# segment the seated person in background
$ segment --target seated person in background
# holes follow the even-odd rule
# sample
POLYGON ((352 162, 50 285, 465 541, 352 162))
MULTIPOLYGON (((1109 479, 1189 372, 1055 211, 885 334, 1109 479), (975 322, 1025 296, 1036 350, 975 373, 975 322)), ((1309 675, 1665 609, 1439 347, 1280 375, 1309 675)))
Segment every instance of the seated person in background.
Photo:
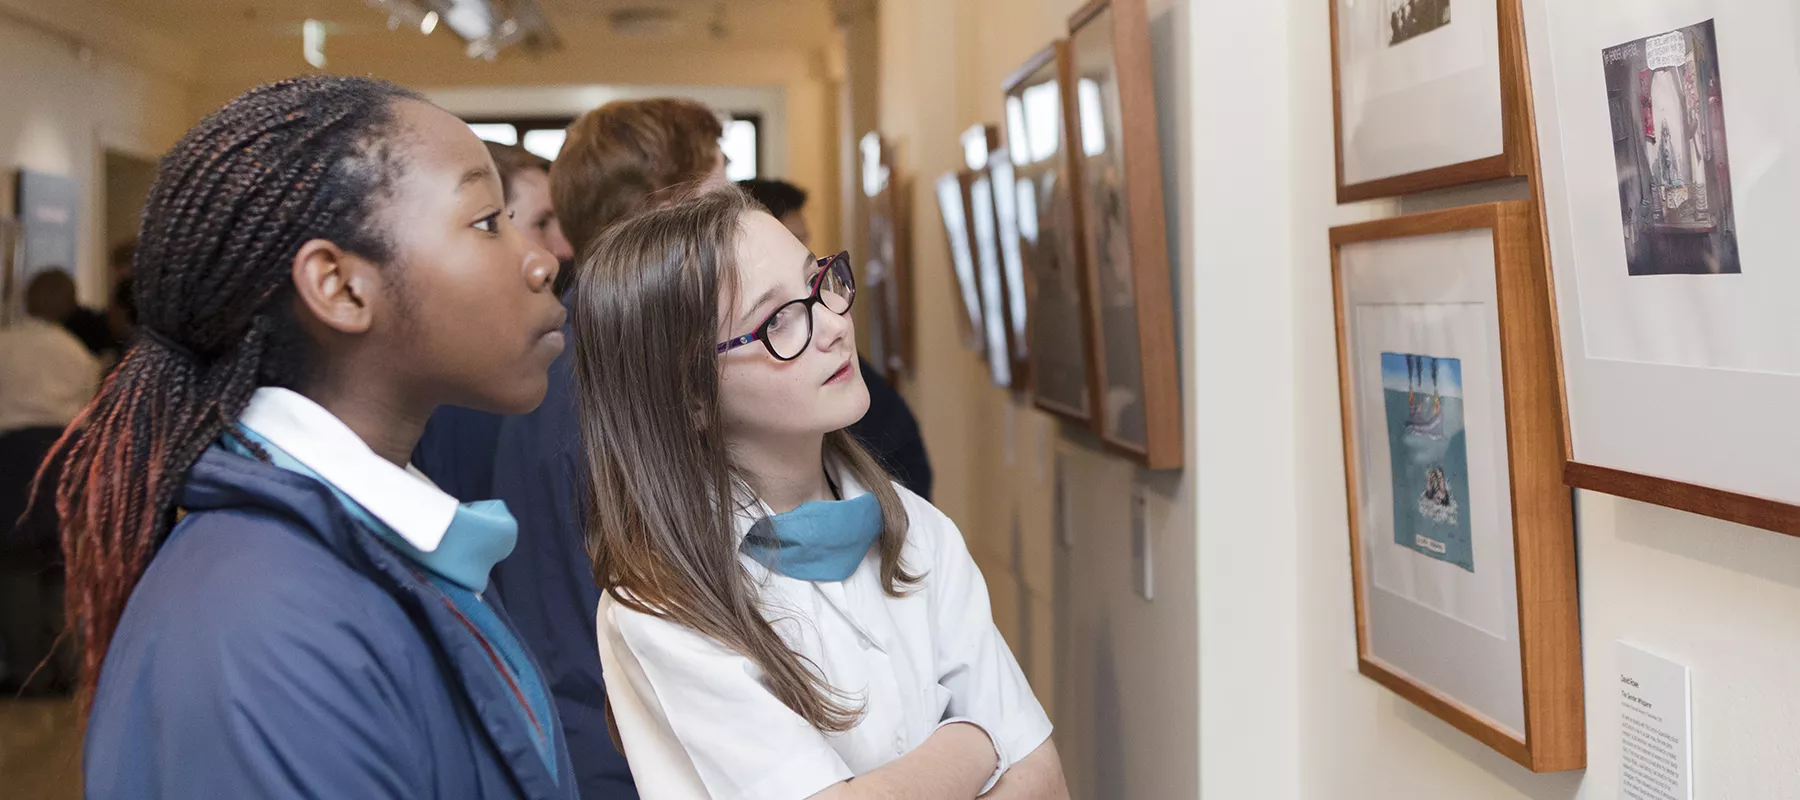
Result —
POLYGON ((593 508, 588 532, 596 576, 604 589, 597 613, 601 655, 615 729, 644 798, 884 798, 1067 797, 1050 722, 993 622, 985 583, 956 526, 931 504, 895 483, 845 429, 866 411, 869 400, 854 362, 854 283, 847 253, 819 259, 738 189, 722 186, 632 218, 611 229, 586 255, 573 297, 581 439, 593 508))
MULTIPOLYGON (((0 659, 0 695, 61 693, 69 688, 74 677, 68 644, 56 645, 62 629, 64 580, 53 493, 58 474, 49 471, 33 505, 32 487, 40 465, 66 427, 93 397, 100 379, 100 363, 76 337, 55 321, 32 315, 0 332, 0 659), (56 649, 58 658, 47 660, 56 649)), ((38 302, 29 304, 34 314, 55 313, 38 302)))
MULTIPOLYGON (((927 500, 931 497, 933 475, 918 423, 905 400, 875 365, 858 355, 859 368, 870 397, 869 411, 849 430, 901 484, 927 500)), ((806 191, 787 181, 757 178, 739 181, 738 185, 773 215, 804 245, 810 245, 810 232, 802 213, 807 199, 806 191)))
MULTIPOLYGON (((444 406, 432 415, 413 455, 413 463, 444 491, 465 503, 493 499, 494 455, 502 418, 493 414, 457 406, 444 406)), ((552 209, 549 188, 550 162, 517 146, 484 142, 499 172, 509 216, 528 242, 551 253, 566 270, 573 255, 552 209)), ((559 295, 568 279, 559 271, 557 291, 559 295)))
POLYGON ((51 267, 37 274, 26 287, 26 314, 63 326, 73 335, 96 357, 110 358, 123 343, 114 339, 105 314, 80 306, 78 302, 76 284, 68 272, 58 267, 51 267))

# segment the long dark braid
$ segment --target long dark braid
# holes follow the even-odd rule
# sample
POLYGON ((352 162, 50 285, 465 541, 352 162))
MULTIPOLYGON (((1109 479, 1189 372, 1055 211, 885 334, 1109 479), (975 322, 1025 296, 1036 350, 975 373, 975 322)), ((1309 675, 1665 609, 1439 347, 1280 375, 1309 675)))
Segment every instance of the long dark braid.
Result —
POLYGON ((192 128, 163 160, 144 213, 133 267, 140 336, 54 449, 48 462, 64 464, 56 498, 68 573, 67 616, 80 632, 83 646, 81 696, 90 701, 106 651, 128 598, 173 522, 179 490, 196 459, 234 423, 259 385, 295 386, 306 367, 307 340, 293 319, 292 261, 303 243, 322 238, 380 264, 392 262, 391 244, 373 220, 397 173, 394 100, 417 96, 384 82, 333 76, 308 76, 258 87, 233 101, 192 128))

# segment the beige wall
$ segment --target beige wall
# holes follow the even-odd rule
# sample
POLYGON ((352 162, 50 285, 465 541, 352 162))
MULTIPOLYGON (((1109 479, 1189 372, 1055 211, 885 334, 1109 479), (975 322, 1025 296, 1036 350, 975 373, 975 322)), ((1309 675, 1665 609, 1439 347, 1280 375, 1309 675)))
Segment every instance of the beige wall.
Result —
MULTIPOLYGON (((916 371, 904 387, 925 432, 937 478, 936 501, 961 527, 988 581, 996 618, 1058 726, 1057 740, 1076 798, 1171 798, 1195 796, 1198 779, 1194 495, 1186 472, 1148 473, 1099 450, 1092 435, 1065 427, 990 384, 980 360, 959 345, 947 248, 932 186, 936 177, 962 163, 958 135, 971 124, 1002 121, 1002 80, 1034 53, 1065 33, 1067 15, 1082 4, 1075 0, 895 0, 880 7, 879 126, 902 150, 901 168, 913 179, 916 371), (1132 589, 1128 506, 1134 483, 1147 486, 1154 542, 1157 587, 1153 602, 1141 600, 1132 589), (1054 462, 1063 459, 1074 546, 1058 545, 1053 529, 1054 462)), ((1187 4, 1178 0, 1150 2, 1161 102, 1165 180, 1178 248, 1170 257, 1180 273, 1191 272, 1180 213, 1188 201, 1184 56, 1187 4)), ((1176 301, 1184 318, 1190 317, 1184 296, 1176 301)))
MULTIPOLYGON (((786 137, 781 160, 786 169, 780 176, 804 187, 811 195, 805 215, 815 235, 815 249, 841 248, 836 104, 837 84, 820 49, 801 46, 789 49, 713 47, 701 49, 673 48, 637 43, 590 47, 568 41, 563 50, 544 58, 510 57, 491 63, 467 59, 435 39, 428 43, 396 34, 392 40, 381 37, 346 38, 329 46, 329 70, 351 74, 368 74, 420 89, 619 86, 644 87, 777 87, 785 95, 786 137)), ((198 107, 211 110, 256 84, 307 71, 295 52, 209 56, 204 79, 195 91, 198 107)))
POLYGON ((0 93, 0 176, 5 177, 0 210, 12 211, 13 175, 21 168, 73 177, 82 189, 81 226, 75 268, 83 302, 95 306, 105 304, 106 212, 104 153, 108 149, 152 157, 173 144, 191 121, 189 91, 192 64, 160 43, 100 29, 94 37, 86 34, 91 19, 23 14, 0 2, 0 85, 7 89, 0 93))

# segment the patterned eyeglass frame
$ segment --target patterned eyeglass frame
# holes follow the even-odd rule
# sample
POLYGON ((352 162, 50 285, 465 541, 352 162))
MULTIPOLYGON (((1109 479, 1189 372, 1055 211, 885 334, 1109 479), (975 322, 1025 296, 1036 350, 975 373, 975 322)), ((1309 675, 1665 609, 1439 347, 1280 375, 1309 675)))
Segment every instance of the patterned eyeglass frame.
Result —
POLYGON ((771 356, 780 361, 790 361, 800 356, 810 344, 814 329, 812 316, 815 306, 821 303, 821 289, 826 275, 835 267, 842 265, 842 277, 849 290, 846 307, 842 312, 832 312, 846 316, 854 305, 856 286, 847 251, 842 251, 834 255, 817 259, 817 264, 820 268, 807 297, 790 301, 776 308, 753 332, 716 344, 716 354, 723 354, 737 348, 760 340, 771 356), (767 337, 767 328, 787 307, 797 303, 806 305, 808 329, 807 340, 793 356, 784 357, 779 354, 767 337))

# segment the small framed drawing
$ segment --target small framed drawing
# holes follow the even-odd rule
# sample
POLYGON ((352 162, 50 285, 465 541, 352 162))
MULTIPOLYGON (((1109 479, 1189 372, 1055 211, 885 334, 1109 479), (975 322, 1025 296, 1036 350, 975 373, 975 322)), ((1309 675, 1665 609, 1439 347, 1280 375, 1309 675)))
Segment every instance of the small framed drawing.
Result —
POLYGON ((1800 424, 1790 411, 1800 403, 1800 339, 1793 330, 1800 313, 1800 278, 1790 234, 1800 216, 1800 119, 1790 110, 1800 88, 1792 47, 1800 12, 1793 0, 1589 0, 1569 8, 1551 3, 1547 15, 1555 96, 1544 112, 1557 134, 1546 137, 1545 203, 1551 225, 1570 425, 1569 484, 1800 537, 1800 482, 1794 481, 1794 454, 1800 451, 1800 424))
POLYGON ((1013 308, 1010 302, 1004 251, 1005 234, 995 180, 989 169, 992 154, 999 150, 997 126, 975 125, 961 136, 966 164, 972 177, 968 189, 970 230, 974 245, 978 289, 984 322, 981 333, 991 379, 995 386, 1010 387, 1014 383, 1013 308))
POLYGON ((985 329, 972 232, 971 189, 974 182, 974 173, 959 170, 943 174, 936 180, 935 191, 950 251, 956 295, 954 302, 964 313, 955 315, 966 348, 985 353, 985 329))
POLYGON ((1538 226, 1530 203, 1516 202, 1465 207, 1332 229, 1331 240, 1359 671, 1534 772, 1583 767, 1585 742, 1572 503, 1561 480, 1562 424, 1549 289, 1538 226))
POLYGON ((907 218, 910 207, 906 193, 908 188, 894 168, 895 158, 892 145, 878 133, 871 131, 860 142, 861 186, 867 202, 869 230, 868 256, 865 261, 865 282, 874 301, 872 311, 871 354, 874 361, 891 382, 906 374, 912 365, 911 305, 912 301, 911 266, 907 251, 911 233, 907 218))
POLYGON ((1101 387, 1098 428, 1104 443, 1154 469, 1178 469, 1183 463, 1181 400, 1157 126, 1147 13, 1144 0, 1094 0, 1070 17, 1070 38, 1078 124, 1070 143, 1081 155, 1079 197, 1097 343, 1095 353, 1101 387))
POLYGON ((1533 156, 1531 103, 1520 0, 1323 0, 1330 4, 1338 201, 1342 203, 1398 195, 1529 174, 1533 156))
POLYGON ((1101 402, 1094 344, 1094 317, 1086 287, 1090 284, 1081 236, 1080 207, 1075 201, 1078 161, 1068 143, 1079 139, 1074 127, 1072 63, 1067 40, 1059 40, 1019 67, 1005 82, 1007 150, 1012 166, 1019 247, 1028 302, 1026 333, 1029 391, 1036 406, 1076 423, 1093 427, 1101 402))

